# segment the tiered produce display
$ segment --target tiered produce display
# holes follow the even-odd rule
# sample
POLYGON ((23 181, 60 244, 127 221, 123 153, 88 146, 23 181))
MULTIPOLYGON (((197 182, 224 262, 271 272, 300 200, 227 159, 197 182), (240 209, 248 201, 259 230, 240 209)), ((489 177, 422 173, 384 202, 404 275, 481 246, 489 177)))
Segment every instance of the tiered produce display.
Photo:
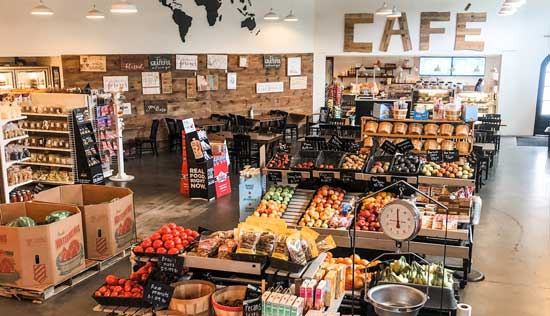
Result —
POLYGON ((294 188, 289 186, 280 186, 272 185, 264 195, 260 203, 257 208, 253 214, 258 217, 263 217, 280 218, 285 211, 294 193, 294 188))

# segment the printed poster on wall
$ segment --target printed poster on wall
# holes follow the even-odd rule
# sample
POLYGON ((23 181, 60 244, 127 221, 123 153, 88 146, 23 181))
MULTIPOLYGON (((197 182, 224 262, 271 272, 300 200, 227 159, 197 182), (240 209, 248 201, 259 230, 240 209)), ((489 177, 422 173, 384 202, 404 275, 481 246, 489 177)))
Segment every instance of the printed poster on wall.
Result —
POLYGON ((210 69, 214 69, 227 70, 228 60, 228 56, 226 55, 207 55, 207 68, 210 69))
POLYGON ((159 72, 142 72, 142 84, 143 94, 145 95, 160 94, 161 92, 160 81, 160 77, 159 72))
POLYGON ((287 75, 290 76, 297 76, 301 75, 301 57, 289 57, 287 60, 287 75))
POLYGON ((297 76, 293 77, 290 77, 290 90, 298 90, 307 89, 307 76, 297 76))
POLYGON ((105 72, 107 71, 107 67, 106 56, 80 56, 80 71, 83 72, 105 72))
POLYGON ((161 73, 161 78, 162 94, 170 94, 173 92, 172 79, 172 72, 163 72, 165 73, 161 73))
POLYGON ((197 75, 197 88, 199 92, 208 91, 214 91, 218 90, 219 84, 217 75, 197 75))
POLYGON ((179 70, 190 70, 194 71, 198 70, 198 56, 196 55, 176 55, 176 69, 179 70))
POLYGON ((243 68, 247 68, 248 66, 248 57, 246 56, 239 56, 239 67, 243 68))
POLYGON ((237 73, 232 72, 228 72, 230 73, 227 73, 227 89, 230 90, 236 90, 237 88, 237 73))
POLYGON ((107 92, 118 92, 120 91, 125 92, 129 91, 128 86, 128 76, 104 76, 103 79, 103 83, 104 91, 107 92))
POLYGON ((284 83, 282 82, 266 82, 264 83, 257 83, 256 90, 257 94, 271 93, 280 92, 284 92, 284 83))

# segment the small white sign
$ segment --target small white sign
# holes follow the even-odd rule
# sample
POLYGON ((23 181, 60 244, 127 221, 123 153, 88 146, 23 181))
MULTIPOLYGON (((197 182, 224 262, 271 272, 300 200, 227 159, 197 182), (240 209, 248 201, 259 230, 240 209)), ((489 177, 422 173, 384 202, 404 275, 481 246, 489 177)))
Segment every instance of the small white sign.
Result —
POLYGON ((160 76, 159 72, 142 72, 142 82, 143 94, 145 95, 156 94, 160 94, 161 90, 160 83, 160 76))
POLYGON ((243 68, 247 68, 248 66, 248 57, 246 56, 240 56, 239 59, 239 67, 243 68))
POLYGON ((122 115, 130 115, 132 114, 131 103, 122 103, 119 108, 122 111, 122 115))
POLYGON ((198 56, 196 55, 176 55, 176 69, 179 70, 191 70, 195 71, 198 70, 198 56))
POLYGON ((207 68, 210 69, 216 69, 227 70, 228 60, 228 56, 226 55, 207 55, 207 68))
POLYGON ((269 93, 284 92, 284 83, 282 82, 267 82, 263 83, 257 83, 256 92, 259 94, 269 93))
POLYGON ((297 76, 301 75, 301 57, 289 57, 287 60, 287 75, 290 76, 297 76))
POLYGON ((128 76, 104 76, 103 78, 104 90, 106 92, 116 92, 122 91, 124 92, 129 91, 128 86, 128 76))
POLYGON ((229 72, 228 74, 227 72, 227 89, 230 90, 236 90, 237 88, 237 73, 233 72, 229 72))
POLYGON ((298 90, 307 89, 307 76, 297 76, 293 77, 290 77, 290 90, 298 90))

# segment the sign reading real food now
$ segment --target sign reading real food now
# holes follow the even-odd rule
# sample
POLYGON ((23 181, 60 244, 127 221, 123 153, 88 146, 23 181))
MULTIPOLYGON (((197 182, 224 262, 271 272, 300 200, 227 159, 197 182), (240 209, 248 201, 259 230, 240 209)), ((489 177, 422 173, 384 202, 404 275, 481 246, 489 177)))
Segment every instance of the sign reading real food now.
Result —
MULTIPOLYGON (((483 12, 462 12, 456 14, 456 26, 454 46, 454 50, 484 51, 484 41, 477 41, 467 40, 466 36, 478 36, 482 34, 482 29, 478 27, 473 27, 468 23, 482 23, 487 21, 487 13, 483 12)), ((351 14, 345 14, 344 52, 373 52, 373 42, 354 42, 355 25, 360 24, 374 24, 374 14, 370 13, 355 13, 351 14)), ((400 36, 404 51, 409 51, 413 49, 407 16, 404 11, 399 18, 387 18, 385 24, 379 47, 379 51, 388 52, 390 40, 393 36, 400 36), (398 24, 396 29, 395 24, 398 24)), ((432 28, 432 22, 451 22, 451 12, 420 12, 419 42, 418 45, 420 51, 429 51, 430 35, 444 35, 447 29, 443 27, 432 28)))

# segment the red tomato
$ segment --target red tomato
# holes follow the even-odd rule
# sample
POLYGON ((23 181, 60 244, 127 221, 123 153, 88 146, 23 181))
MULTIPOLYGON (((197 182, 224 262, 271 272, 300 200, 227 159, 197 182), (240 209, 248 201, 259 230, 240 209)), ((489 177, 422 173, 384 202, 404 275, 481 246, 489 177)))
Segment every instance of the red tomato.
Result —
POLYGON ((105 282, 109 285, 114 285, 118 284, 118 278, 116 276, 112 275, 108 275, 105 280, 105 282))
POLYGON ((123 290, 122 286, 115 286, 114 291, 117 292, 121 292, 123 290))
POLYGON ((135 272, 133 272, 132 274, 131 272, 130 279, 130 280, 134 280, 135 281, 139 280, 139 273, 135 272))
POLYGON ((132 297, 136 298, 140 298, 143 296, 139 293, 134 293, 133 292, 132 297))
POLYGON ((180 226, 177 226, 176 230, 180 231, 180 232, 184 231, 184 228, 180 226))
POLYGON ((111 296, 111 292, 109 290, 104 293, 103 292, 103 296, 107 297, 111 296))
POLYGON ((168 249, 174 248, 175 244, 176 243, 172 240, 167 240, 164 242, 164 246, 167 250, 168 249))
POLYGON ((131 292, 132 293, 139 293, 140 291, 140 289, 136 287, 132 289, 131 292))
POLYGON ((114 297, 118 297, 119 295, 119 293, 115 291, 116 292, 111 292, 111 296, 114 297))
POLYGON ((161 240, 155 240, 153 243, 153 247, 156 248, 162 247, 163 243, 163 241, 161 240))
POLYGON ((186 229, 184 230, 185 234, 190 235, 192 232, 192 230, 190 229, 186 229))
POLYGON ((165 225, 171 229, 174 229, 178 226, 174 223, 167 223, 169 224, 165 225))
POLYGON ((97 291, 93 294, 96 296, 102 296, 102 293, 99 291, 97 291))
POLYGON ((161 233, 164 234, 169 234, 171 233, 171 229, 169 227, 165 226, 166 227, 162 227, 160 230, 161 233))
POLYGON ((174 237, 173 240, 175 244, 181 244, 182 240, 180 237, 174 237))
POLYGON ((134 252, 141 253, 145 252, 144 251, 144 248, 141 246, 138 246, 134 247, 134 252))
POLYGON ((107 291, 107 287, 105 286, 101 286, 103 287, 100 287, 98 291, 102 293, 105 293, 107 291))
POLYGON ((167 252, 166 248, 162 247, 158 248, 156 250, 157 255, 158 254, 166 254, 167 252))
POLYGON ((188 235, 187 234, 182 232, 179 236, 182 240, 187 239, 188 235))
POLYGON ((128 291, 126 291, 123 293, 123 297, 132 297, 132 293, 128 291))
POLYGON ((198 232, 194 231, 192 231, 192 236, 194 237, 196 237, 200 234, 198 232))
POLYGON ((170 248, 167 252, 167 254, 174 255, 179 253, 179 250, 176 248, 170 248))
POLYGON ((181 233, 179 230, 173 229, 171 233, 174 237, 176 237, 180 235, 181 233))
POLYGON ((175 247, 177 249, 180 251, 184 249, 184 246, 180 243, 181 244, 176 244, 175 247))
POLYGON ((195 241, 195 237, 189 236, 188 235, 187 239, 190 243, 194 241, 195 241))
POLYGON ((145 249, 145 253, 154 253, 155 251, 156 250, 152 247, 149 247, 145 249))
POLYGON ((122 289, 121 285, 122 286, 125 284, 126 280, 124 279, 119 279, 118 282, 118 288, 116 288, 116 289, 119 293, 122 289))
POLYGON ((152 243, 151 239, 147 238, 148 239, 144 239, 141 244, 141 247, 145 248, 150 247, 152 243))
POLYGON ((158 233, 153 233, 150 237, 151 240, 157 240, 161 238, 161 234, 157 232, 158 233))
POLYGON ((183 247, 187 247, 189 245, 189 241, 187 240, 182 240, 182 243, 181 243, 183 247))
POLYGON ((173 239, 173 235, 170 233, 168 234, 164 234, 162 237, 162 241, 171 240, 173 239))

